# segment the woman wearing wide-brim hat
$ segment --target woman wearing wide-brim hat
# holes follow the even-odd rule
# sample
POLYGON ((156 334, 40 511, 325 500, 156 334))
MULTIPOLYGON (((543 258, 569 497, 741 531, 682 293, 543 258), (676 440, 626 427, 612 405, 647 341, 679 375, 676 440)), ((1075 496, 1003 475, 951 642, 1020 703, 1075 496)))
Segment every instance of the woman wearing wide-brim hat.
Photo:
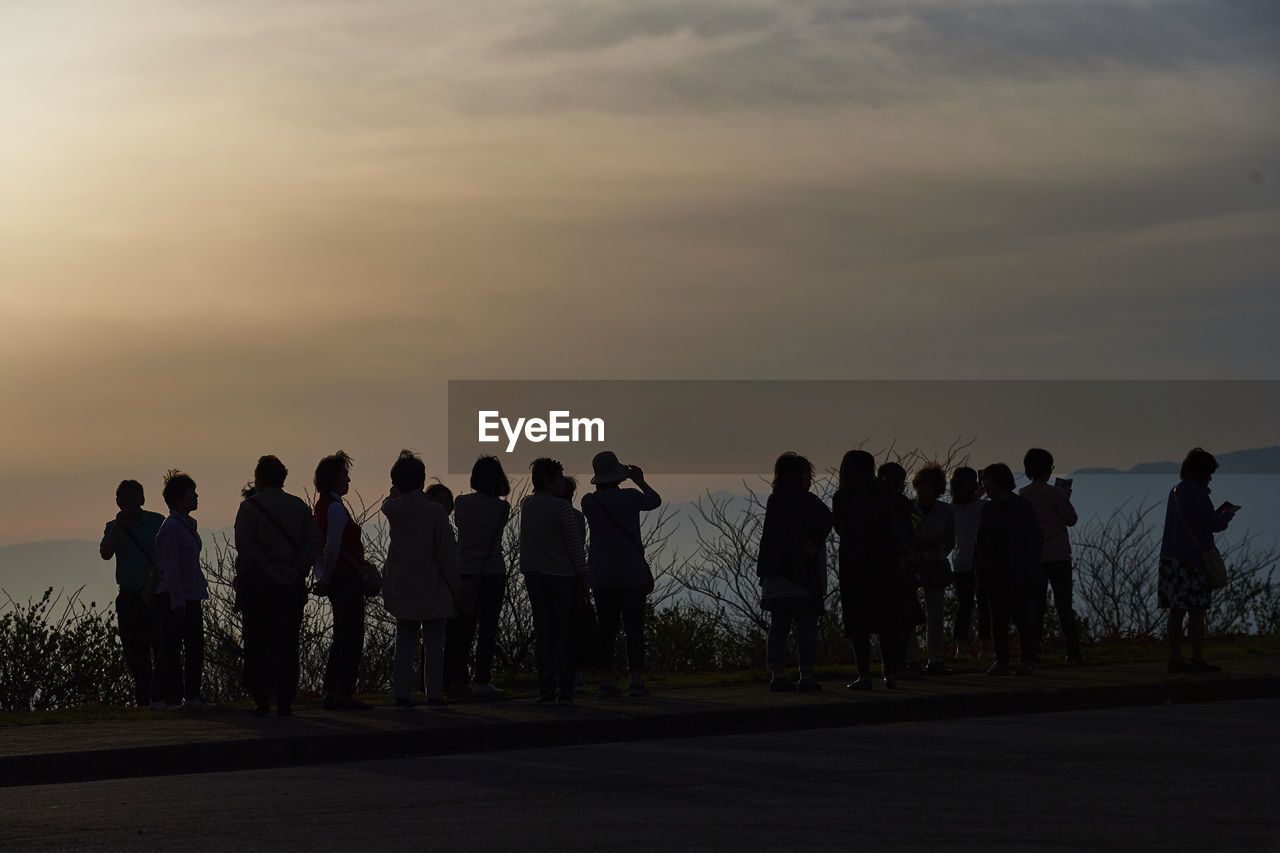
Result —
POLYGON ((644 480, 643 471, 637 466, 622 464, 613 451, 603 451, 594 457, 592 483, 596 489, 582 497, 581 506, 590 528, 591 536, 588 558, 588 580, 594 594, 600 629, 601 696, 621 696, 614 671, 614 649, 620 622, 625 630, 630 681, 629 696, 646 696, 649 692, 644 683, 645 662, 644 623, 648 595, 653 589, 653 577, 647 561, 640 529, 640 513, 657 509, 661 504, 660 495, 644 480), (621 482, 631 479, 639 488, 620 488, 621 482))

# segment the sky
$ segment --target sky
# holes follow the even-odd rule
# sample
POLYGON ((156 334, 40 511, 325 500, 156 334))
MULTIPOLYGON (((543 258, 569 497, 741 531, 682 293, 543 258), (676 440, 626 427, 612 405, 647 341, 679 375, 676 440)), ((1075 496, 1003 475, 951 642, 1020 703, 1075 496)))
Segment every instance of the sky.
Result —
MULTIPOLYGON (((203 525, 226 526, 257 455, 280 454, 301 492, 318 457, 342 446, 356 458, 355 487, 374 496, 401 446, 422 450, 431 471, 443 471, 448 379, 913 379, 1280 378, 1280 198, 1280 7, 1273 2, 989 2, 985 0, 697 0, 480 0, 466 4, 429 2, 51 0, 0 5, 0 420, 8 449, 0 514, 0 544, 98 535, 120 478, 142 479, 157 510, 162 471, 180 466, 200 482, 203 525)), ((1129 466, 1102 445, 1068 464, 1129 466)))

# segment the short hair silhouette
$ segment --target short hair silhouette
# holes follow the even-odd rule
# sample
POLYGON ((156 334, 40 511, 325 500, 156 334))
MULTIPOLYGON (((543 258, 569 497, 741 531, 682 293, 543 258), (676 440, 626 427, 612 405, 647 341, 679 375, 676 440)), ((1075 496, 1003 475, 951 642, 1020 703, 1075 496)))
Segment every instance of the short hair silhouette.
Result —
POLYGON ((578 481, 576 477, 572 476, 566 476, 564 477, 566 493, 564 497, 571 502, 576 493, 578 485, 578 481))
POLYGON ((812 483, 814 469, 811 462, 805 457, 791 451, 786 451, 775 460, 772 488, 773 492, 784 491, 806 491, 812 483))
POLYGON ((860 449, 856 449, 845 452, 841 462, 839 472, 838 488, 843 489, 851 486, 856 482, 874 479, 876 470, 874 457, 868 452, 860 449))
POLYGON ((983 478, 993 483, 1002 489, 1012 493, 1016 488, 1016 480, 1009 466, 1003 463, 994 463, 983 469, 983 478))
POLYGON ((539 457, 530 464, 532 486, 535 491, 540 491, 546 488, 546 480, 563 474, 563 466, 561 462, 547 457, 539 457))
POLYGON ((945 493, 947 484, 945 473, 938 463, 934 462, 928 464, 916 472, 912 480, 912 487, 918 491, 922 484, 932 485, 938 495, 945 493))
POLYGON ((254 470, 254 480, 262 486, 280 488, 284 486, 288 473, 288 469, 279 458, 273 455, 264 455, 258 460, 254 470))
POLYGON ((1214 456, 1201 447, 1195 447, 1188 452, 1180 467, 1180 479, 1203 483, 1208 481, 1219 466, 1214 456))
POLYGON ((196 488, 196 484, 192 477, 177 469, 171 469, 165 473, 162 495, 167 506, 174 509, 177 502, 188 490, 196 488))
POLYGON ((901 464, 894 462, 886 462, 880 466, 877 472, 877 478, 886 485, 895 489, 904 485, 906 481, 906 472, 901 464))
POLYGON ((1042 448, 1034 447, 1026 452, 1023 460, 1024 470, 1027 476, 1032 480, 1047 479, 1051 474, 1054 468, 1054 458, 1050 452, 1042 448))
POLYGON ((474 491, 498 497, 504 497, 510 493, 510 483, 497 456, 480 456, 473 465, 470 478, 470 486, 474 491))
POLYGON ((118 484, 115 495, 119 499, 125 491, 136 491, 139 498, 140 503, 145 502, 145 493, 142 484, 135 480, 127 479, 122 481, 118 484))
POLYGON ((977 498, 978 474, 974 467, 962 466, 953 470, 950 482, 950 496, 953 503, 962 505, 972 503, 977 498))
POLYGON ((313 483, 318 492, 327 493, 332 491, 342 473, 349 473, 353 460, 350 456, 340 449, 334 454, 325 457, 318 463, 314 474, 313 483))
POLYGON ((398 490, 405 493, 419 490, 423 488, 426 478, 426 471, 425 464, 421 458, 411 450, 403 449, 390 471, 390 477, 393 484, 398 490))
POLYGON ((451 513, 454 505, 454 496, 452 491, 449 487, 442 483, 436 482, 426 488, 424 493, 427 498, 443 506, 451 513))

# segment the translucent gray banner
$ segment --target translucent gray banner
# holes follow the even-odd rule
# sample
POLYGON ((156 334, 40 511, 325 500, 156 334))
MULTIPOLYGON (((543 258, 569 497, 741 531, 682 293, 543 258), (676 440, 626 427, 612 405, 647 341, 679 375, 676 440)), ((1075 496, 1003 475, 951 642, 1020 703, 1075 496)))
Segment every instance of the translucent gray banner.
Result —
POLYGON ((1049 447, 1058 459, 1058 470, 1107 469, 1165 472, 1195 445, 1223 456, 1223 473, 1280 473, 1280 382, 1249 380, 1129 381, 885 381, 863 380, 779 381, 731 380, 457 380, 448 382, 449 473, 465 475, 478 455, 497 455, 513 473, 521 472, 533 458, 546 455, 562 460, 569 471, 589 472, 591 458, 602 449, 614 450, 625 462, 642 465, 647 473, 678 475, 736 475, 768 472, 780 451, 793 450, 807 455, 820 470, 836 467, 844 451, 857 446, 886 456, 918 450, 917 456, 1017 463, 1028 446, 1049 447))

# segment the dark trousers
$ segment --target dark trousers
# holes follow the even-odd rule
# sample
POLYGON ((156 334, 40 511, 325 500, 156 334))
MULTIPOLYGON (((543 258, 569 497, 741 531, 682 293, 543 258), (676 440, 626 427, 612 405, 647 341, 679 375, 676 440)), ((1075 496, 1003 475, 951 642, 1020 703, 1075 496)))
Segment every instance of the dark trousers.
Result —
POLYGON ((985 586, 977 582, 975 571, 955 572, 955 581, 958 604, 954 632, 956 642, 968 642, 970 638, 975 604, 978 618, 978 630, 977 639, 982 642, 991 638, 991 613, 985 586))
POLYGON ((1034 591, 1023 587, 1013 588, 1004 583, 991 583, 986 587, 991 611, 993 639, 998 662, 1007 664, 1010 659, 1009 630, 1011 620, 1018 632, 1021 649, 1021 657, 1024 662, 1034 663, 1038 656, 1037 642, 1032 617, 1034 591))
POLYGON ((355 572, 336 573, 329 582, 327 594, 332 608, 332 640, 327 661, 323 688, 327 696, 342 696, 349 697, 354 695, 363 649, 365 626, 365 607, 361 581, 355 572))
POLYGON ((296 697, 299 674, 299 637, 306 592, 298 587, 272 584, 246 591, 243 595, 242 632, 244 651, 244 686, 259 706, 267 705, 273 693, 280 707, 289 707, 296 697))
POLYGON ((578 586, 578 578, 529 572, 524 575, 533 617, 535 640, 535 657, 540 691, 544 696, 554 692, 558 680, 569 692, 574 681, 573 623, 578 586))
POLYGON ((492 665, 496 650, 496 642, 500 613, 505 600, 506 575, 494 573, 463 577, 464 590, 471 583, 477 586, 474 610, 469 614, 461 614, 449 620, 446 632, 444 672, 446 687, 461 687, 469 682, 468 668, 472 643, 475 642, 475 660, 474 681, 480 685, 492 681, 492 665))
POLYGON ((1054 601, 1059 617, 1065 644, 1065 653, 1069 656, 1080 656, 1080 642, 1073 604, 1072 577, 1072 565, 1070 560, 1042 563, 1044 578, 1033 603, 1035 608, 1032 614, 1033 625, 1037 633, 1036 647, 1038 653, 1044 630, 1044 619, 1047 608, 1047 595, 1049 587, 1052 587, 1054 601))
MULTIPOLYGON (((903 654, 906 643, 906 631, 901 630, 879 632, 879 637, 882 659, 882 674, 887 677, 899 672, 903 666, 903 654)), ((867 631, 853 630, 849 635, 860 677, 870 677, 871 671, 870 663, 871 657, 871 632, 867 631)))
POLYGON ((786 660, 785 655, 787 637, 794 625, 799 669, 803 675, 811 675, 816 664, 818 644, 818 631, 819 607, 812 598, 770 598, 763 603, 772 616, 766 641, 767 666, 775 673, 785 669, 786 660))
POLYGON ((600 630, 600 651, 599 664, 607 674, 614 672, 616 640, 620 623, 625 628, 628 668, 633 675, 645 673, 645 660, 644 624, 646 612, 647 592, 646 587, 595 589, 594 594, 600 630))
POLYGON ((124 661, 134 681, 135 687, 135 702, 145 708, 152 700, 151 694, 154 669, 159 657, 163 631, 161 614, 145 602, 140 591, 132 591, 121 588, 115 602, 118 626, 124 661))
POLYGON ((162 639, 154 679, 153 694, 162 697, 172 704, 178 704, 184 699, 196 699, 200 698, 204 658, 203 604, 202 600, 186 600, 185 605, 185 616, 180 620, 169 607, 168 595, 161 593, 157 600, 165 609, 162 619, 162 639))

